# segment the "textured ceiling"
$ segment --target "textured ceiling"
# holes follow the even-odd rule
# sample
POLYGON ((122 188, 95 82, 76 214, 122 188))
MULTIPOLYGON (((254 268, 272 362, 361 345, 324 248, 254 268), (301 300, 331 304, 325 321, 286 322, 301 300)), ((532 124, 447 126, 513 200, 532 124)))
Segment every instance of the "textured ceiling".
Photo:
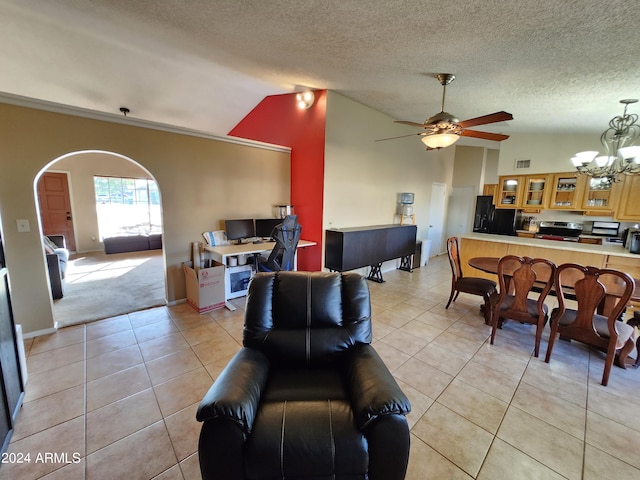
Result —
MULTIPOLYGON (((636 0, 548 0, 526 1, 473 0, 462 2, 438 2, 430 0, 336 0, 261 0, 0 0, 0 92, 115 114, 125 104, 133 117, 225 136, 265 95, 291 92, 304 87, 333 90, 398 119, 420 122, 440 110, 442 88, 433 75, 442 71, 456 74, 456 79, 447 90, 445 109, 462 120, 502 110, 512 113, 515 120, 482 129, 503 133, 555 131, 570 132, 602 131, 612 116, 622 113, 621 98, 640 98, 640 9, 636 0)), ((630 109, 640 112, 640 103, 630 109)))

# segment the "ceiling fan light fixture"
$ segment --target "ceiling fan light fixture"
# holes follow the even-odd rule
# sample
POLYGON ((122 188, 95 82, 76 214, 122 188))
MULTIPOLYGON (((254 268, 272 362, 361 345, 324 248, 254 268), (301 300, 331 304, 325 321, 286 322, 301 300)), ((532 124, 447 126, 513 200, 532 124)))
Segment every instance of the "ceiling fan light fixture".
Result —
MULTIPOLYGON (((398 120, 394 122, 420 128, 422 132, 414 135, 421 135, 421 141, 427 146, 427 150, 445 148, 452 145, 459 140, 460 136, 464 136, 493 141, 500 141, 508 139, 508 135, 471 130, 470 127, 513 120, 513 114, 503 111, 468 119, 461 122, 457 116, 444 111, 446 88, 456 77, 452 74, 443 73, 436 76, 443 88, 442 95, 442 107, 440 112, 428 118, 422 123, 404 120, 398 120)), ((380 139, 385 140, 413 136, 412 134, 380 139)))
POLYGON ((311 91, 301 92, 296 94, 296 100, 298 108, 303 109, 309 109, 313 105, 315 98, 315 94, 311 91))
POLYGON ((437 149, 449 147, 459 140, 460 136, 456 134, 446 133, 439 134, 422 136, 421 140, 426 146, 432 149, 437 149))

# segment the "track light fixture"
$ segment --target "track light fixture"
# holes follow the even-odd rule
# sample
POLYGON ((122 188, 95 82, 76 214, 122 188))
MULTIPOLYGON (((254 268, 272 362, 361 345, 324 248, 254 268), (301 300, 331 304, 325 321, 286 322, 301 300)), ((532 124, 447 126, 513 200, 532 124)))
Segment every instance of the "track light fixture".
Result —
POLYGON ((301 92, 296 94, 296 100, 298 108, 303 109, 309 109, 313 105, 315 98, 313 91, 307 90, 309 91, 301 92))

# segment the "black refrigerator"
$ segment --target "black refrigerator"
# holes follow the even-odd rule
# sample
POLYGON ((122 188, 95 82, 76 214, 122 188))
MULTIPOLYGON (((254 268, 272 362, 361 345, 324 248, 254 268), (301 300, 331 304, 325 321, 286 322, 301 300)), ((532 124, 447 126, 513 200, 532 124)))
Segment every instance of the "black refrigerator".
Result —
POLYGON ((513 209, 496 209, 493 203, 493 196, 477 196, 475 210, 473 232, 516 236, 517 210, 513 209))

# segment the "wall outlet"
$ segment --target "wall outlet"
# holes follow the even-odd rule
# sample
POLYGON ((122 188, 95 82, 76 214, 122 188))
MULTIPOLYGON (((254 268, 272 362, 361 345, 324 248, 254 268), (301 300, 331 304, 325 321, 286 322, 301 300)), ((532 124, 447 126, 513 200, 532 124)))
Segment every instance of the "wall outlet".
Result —
POLYGON ((16 220, 17 224, 17 231, 21 233, 31 232, 30 231, 29 219, 18 219, 16 220))

